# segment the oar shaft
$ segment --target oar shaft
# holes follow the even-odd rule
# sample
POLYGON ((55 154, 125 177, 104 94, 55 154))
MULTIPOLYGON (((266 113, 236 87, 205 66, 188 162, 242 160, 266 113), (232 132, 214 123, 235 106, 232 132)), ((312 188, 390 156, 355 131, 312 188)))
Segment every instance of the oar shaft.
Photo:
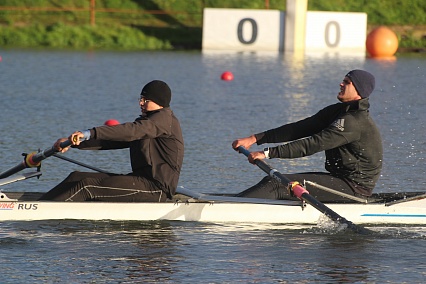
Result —
POLYGON ((63 160, 65 160, 72 163, 88 168, 98 172, 103 173, 110 174, 110 172, 106 171, 96 167, 80 162, 64 156, 58 155, 60 154, 54 153, 53 156, 63 160))
POLYGON ((370 231, 362 227, 357 226, 350 221, 345 218, 341 216, 331 209, 320 202, 311 195, 306 193, 303 193, 301 197, 304 200, 312 206, 327 216, 331 219, 340 223, 345 224, 349 227, 348 228, 355 232, 365 234, 370 233, 370 231))
POLYGON ((10 176, 26 168, 27 167, 25 161, 25 160, 15 166, 1 173, 0 174, 0 179, 2 179, 10 176))
MULTIPOLYGON (((46 149, 33 155, 32 160, 32 161, 36 163, 40 162, 45 159, 49 157, 58 152, 58 150, 53 146, 51 147, 46 149)), ((60 143, 60 147, 63 148, 65 148, 71 145, 71 141, 69 140, 63 141, 65 142, 60 143)))
MULTIPOLYGON (((256 165, 266 173, 270 176, 276 179, 280 182, 284 184, 287 184, 291 183, 291 180, 290 180, 275 169, 270 166, 263 161, 258 159, 256 159, 255 162, 256 165)), ((240 146, 239 149, 238 147, 239 152, 243 153, 244 155, 248 157, 250 154, 250 152, 246 149, 245 148, 240 146)))
MULTIPOLYGON (((29 154, 26 158, 25 156, 24 160, 15 166, 1 173, 0 174, 0 179, 5 178, 27 168, 34 167, 38 165, 41 161, 49 157, 55 153, 58 152, 54 146, 51 147, 46 149, 40 152, 33 154, 29 154)), ((65 148, 71 145, 71 141, 67 140, 60 144, 60 148, 65 148)))

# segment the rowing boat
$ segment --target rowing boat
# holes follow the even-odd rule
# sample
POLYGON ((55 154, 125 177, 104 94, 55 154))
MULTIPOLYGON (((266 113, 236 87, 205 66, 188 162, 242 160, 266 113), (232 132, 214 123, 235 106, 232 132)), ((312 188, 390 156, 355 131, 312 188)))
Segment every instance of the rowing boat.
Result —
MULTIPOLYGON (((322 217, 322 213, 309 204, 302 201, 261 199, 255 198, 234 197, 233 194, 205 194, 179 187, 173 200, 162 203, 85 202, 37 201, 42 193, 30 192, 0 192, 0 221, 18 221, 63 219, 104 220, 136 220, 140 221, 167 220, 209 222, 219 223, 226 222, 257 223, 294 224, 317 224, 322 217)), ((426 192, 409 192, 407 193, 382 193, 374 195, 371 202, 362 203, 354 201, 346 203, 324 203, 333 211, 343 213, 346 218, 357 224, 381 224, 426 225, 426 192)), ((41 175, 37 172, 18 175, 12 178, 0 180, 0 186, 17 181, 41 175)))

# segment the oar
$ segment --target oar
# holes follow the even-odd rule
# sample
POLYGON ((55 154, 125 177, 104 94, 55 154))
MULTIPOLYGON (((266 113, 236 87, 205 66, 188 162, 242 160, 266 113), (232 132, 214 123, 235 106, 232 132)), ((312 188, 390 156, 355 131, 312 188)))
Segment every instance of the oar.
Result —
MULTIPOLYGON (((29 154, 25 156, 24 160, 17 165, 1 173, 0 174, 0 179, 5 178, 27 168, 36 167, 40 166, 40 162, 45 159, 53 155, 53 154, 58 152, 56 148, 53 145, 52 147, 44 150, 40 152, 34 152, 29 154)), ((71 141, 67 140, 59 144, 61 148, 65 148, 71 145, 71 141)))
MULTIPOLYGON (((280 182, 285 186, 289 186, 295 196, 302 200, 303 200, 327 216, 331 219, 342 224, 346 224, 348 228, 357 233, 364 234, 369 234, 373 233, 372 231, 362 227, 354 224, 338 214, 316 199, 304 188, 297 182, 292 182, 286 177, 275 169, 270 166, 262 160, 256 159, 255 161, 256 165, 270 176, 280 182)), ((247 157, 251 154, 248 150, 241 146, 237 149, 247 157)))
POLYGON ((98 172, 103 173, 110 174, 110 172, 106 171, 96 167, 80 162, 64 156, 62 156, 56 153, 54 153, 53 156, 63 160, 65 160, 72 163, 85 167, 89 169, 91 169, 98 172))

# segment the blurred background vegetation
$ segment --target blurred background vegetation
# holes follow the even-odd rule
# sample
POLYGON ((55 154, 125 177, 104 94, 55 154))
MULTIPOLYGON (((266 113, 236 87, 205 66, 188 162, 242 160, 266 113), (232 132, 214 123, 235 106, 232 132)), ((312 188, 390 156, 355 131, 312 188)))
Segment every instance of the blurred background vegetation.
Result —
MULTIPOLYGON (((0 47, 37 47, 87 49, 140 50, 152 50, 201 49, 203 13, 205 7, 217 8, 267 9, 285 10, 286 0, 128 0, 124 1, 116 0, 1 0, 0 5, 0 47), (90 7, 95 3, 95 13, 90 13, 90 7)), ((368 14, 368 32, 379 25, 386 25, 398 35, 400 51, 424 51, 426 47, 426 0, 359 0, 355 1, 339 0, 310 0, 308 4, 308 11, 364 12, 368 14)))

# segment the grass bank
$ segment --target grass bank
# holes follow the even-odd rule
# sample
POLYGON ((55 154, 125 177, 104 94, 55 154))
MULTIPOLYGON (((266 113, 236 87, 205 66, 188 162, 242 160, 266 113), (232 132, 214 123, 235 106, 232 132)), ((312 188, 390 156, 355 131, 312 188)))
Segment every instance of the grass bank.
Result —
MULTIPOLYGON (((137 0, 132 1, 96 0, 96 13, 94 19, 89 13, 91 0, 2 0, 0 4, 0 47, 38 47, 84 49, 147 50, 201 49, 202 31, 202 12, 205 7, 221 8, 272 9, 285 10, 285 0, 187 0, 183 1, 173 0, 137 0)), ((368 31, 380 25, 386 25, 395 31, 400 41, 399 45, 401 50, 426 50, 426 1, 422 0, 401 1, 397 0, 362 0, 356 1, 336 0, 310 0, 308 4, 308 10, 319 11, 366 12, 368 16, 368 31)))

